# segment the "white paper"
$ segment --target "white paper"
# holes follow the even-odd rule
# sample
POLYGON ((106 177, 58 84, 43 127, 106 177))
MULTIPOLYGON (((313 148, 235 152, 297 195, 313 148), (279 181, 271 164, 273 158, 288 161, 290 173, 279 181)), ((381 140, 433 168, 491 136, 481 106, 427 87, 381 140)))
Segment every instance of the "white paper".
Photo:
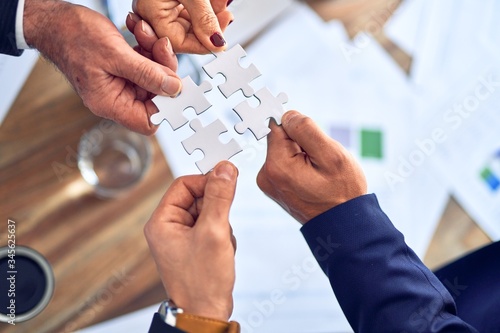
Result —
POLYGON ((419 0, 406 0, 401 2, 396 10, 384 26, 384 31, 388 38, 396 44, 410 56, 416 52, 417 46, 417 41, 422 33, 422 28, 420 24, 422 20, 422 13, 425 1, 419 0))
POLYGON ((84 6, 94 10, 104 15, 107 15, 107 9, 105 4, 105 0, 65 0, 67 1, 76 4, 84 6))
POLYGON ((495 188, 495 179, 500 180, 499 158, 500 146, 500 133, 497 129, 500 124, 500 63, 496 60, 497 66, 490 67, 485 60, 483 69, 476 67, 477 75, 470 76, 467 84, 446 99, 432 105, 428 105, 428 109, 433 110, 432 125, 433 130, 439 130, 443 132, 443 141, 438 144, 429 159, 434 164, 438 177, 450 184, 453 194, 461 205, 490 237, 494 240, 500 239, 500 188, 495 188), (482 177, 482 173, 487 170, 491 173, 492 183, 482 177))
POLYGON ((234 16, 234 21, 227 28, 224 35, 229 47, 230 47, 236 44, 244 44, 257 35, 267 26, 287 9, 291 6, 294 0, 275 0, 271 1, 265 0, 254 0, 250 1, 240 0, 234 0, 228 8, 234 16))
POLYGON ((472 0, 445 1, 424 1, 420 24, 421 32, 416 48, 412 73, 412 80, 416 85, 420 131, 416 139, 427 143, 428 151, 425 155, 425 164, 430 163, 437 179, 448 184, 451 193, 478 224, 492 239, 500 238, 500 215, 498 194, 490 188, 480 174, 485 169, 495 169, 495 146, 499 142, 497 133, 499 104, 500 32, 497 22, 500 18, 500 6, 498 1, 488 0, 479 5, 472 0), (433 140, 433 133, 440 133, 439 140, 433 140))

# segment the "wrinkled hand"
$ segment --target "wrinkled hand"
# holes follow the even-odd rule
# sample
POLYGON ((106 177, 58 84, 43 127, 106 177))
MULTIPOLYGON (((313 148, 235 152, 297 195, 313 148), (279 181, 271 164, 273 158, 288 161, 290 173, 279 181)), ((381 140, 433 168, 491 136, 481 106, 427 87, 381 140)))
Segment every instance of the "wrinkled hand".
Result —
POLYGON ((225 41, 223 37, 223 32, 233 19, 232 14, 227 10, 227 6, 231 1, 223 0, 134 0, 132 7, 134 12, 151 25, 156 33, 160 37, 167 37, 172 41, 173 48, 176 53, 185 53, 206 54, 210 52, 219 52, 225 50, 225 41))
POLYGON ((175 180, 166 193, 144 229, 145 235, 168 296, 187 313, 227 321, 232 313, 233 305, 232 293, 235 281, 235 269, 234 256, 236 244, 228 218, 236 187, 237 169, 229 162, 225 161, 218 164, 213 171, 206 175, 197 175, 182 177, 175 180))
MULTIPOLYGON (((85 7, 74 5, 64 1, 44 0, 25 0, 24 31, 27 43, 36 48, 62 71, 88 108, 98 116, 111 119, 134 131, 144 134, 153 134, 157 127, 150 123, 149 117, 158 111, 151 101, 152 94, 171 96, 177 95, 181 88, 181 82, 173 69, 167 67, 168 64, 176 69, 177 61, 173 52, 164 48, 161 65, 134 51, 127 43, 111 21, 102 15, 85 7)), ((164 40, 162 45, 166 47, 164 40)))
POLYGON ((366 180, 362 169, 348 151, 337 142, 329 137, 309 118, 296 111, 289 111, 283 115, 281 127, 271 122, 271 132, 268 136, 268 147, 266 160, 257 177, 257 183, 261 190, 274 200, 299 222, 303 224, 331 208, 357 197, 366 194, 367 188, 366 180))
POLYGON ((129 13, 126 19, 126 25, 130 32, 134 33, 138 45, 134 47, 134 50, 145 57, 159 63, 160 64, 167 67, 173 71, 176 72, 178 68, 178 60, 176 55, 173 51, 171 43, 168 37, 158 38, 150 25, 139 17, 133 13, 129 13))

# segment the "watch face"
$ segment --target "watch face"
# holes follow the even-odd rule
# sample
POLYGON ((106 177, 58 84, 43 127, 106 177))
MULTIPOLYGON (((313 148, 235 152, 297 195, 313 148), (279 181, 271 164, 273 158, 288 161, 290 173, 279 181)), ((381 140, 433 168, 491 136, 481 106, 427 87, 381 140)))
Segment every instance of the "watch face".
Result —
POLYGON ((176 317, 178 313, 183 313, 183 309, 177 307, 173 301, 171 300, 164 300, 160 305, 158 312, 161 317, 164 321, 164 322, 173 327, 177 326, 176 325, 176 317))

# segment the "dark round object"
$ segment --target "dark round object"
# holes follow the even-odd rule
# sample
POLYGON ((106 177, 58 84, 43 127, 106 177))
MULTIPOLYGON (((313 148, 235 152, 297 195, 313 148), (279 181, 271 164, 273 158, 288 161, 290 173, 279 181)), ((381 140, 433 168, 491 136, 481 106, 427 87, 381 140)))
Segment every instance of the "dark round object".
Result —
POLYGON ((30 248, 19 246, 15 247, 15 255, 12 257, 12 251, 7 247, 0 248, 0 280, 6 282, 0 284, 0 322, 7 322, 15 318, 16 323, 31 319, 40 313, 48 304, 52 296, 54 288, 54 279, 52 270, 50 265, 47 261, 41 254, 30 248))

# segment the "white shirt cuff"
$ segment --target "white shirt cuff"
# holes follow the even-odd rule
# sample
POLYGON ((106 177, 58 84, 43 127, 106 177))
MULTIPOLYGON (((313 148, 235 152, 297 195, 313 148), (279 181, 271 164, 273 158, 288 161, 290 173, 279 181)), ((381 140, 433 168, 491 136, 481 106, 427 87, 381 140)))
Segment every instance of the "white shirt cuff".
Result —
POLYGON ((18 5, 16 15, 16 22, 15 33, 17 48, 20 49, 30 49, 29 44, 28 46, 24 37, 23 25, 24 5, 25 1, 23 0, 18 0, 18 5))

